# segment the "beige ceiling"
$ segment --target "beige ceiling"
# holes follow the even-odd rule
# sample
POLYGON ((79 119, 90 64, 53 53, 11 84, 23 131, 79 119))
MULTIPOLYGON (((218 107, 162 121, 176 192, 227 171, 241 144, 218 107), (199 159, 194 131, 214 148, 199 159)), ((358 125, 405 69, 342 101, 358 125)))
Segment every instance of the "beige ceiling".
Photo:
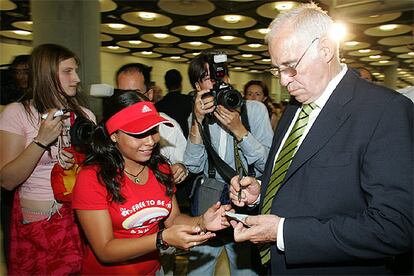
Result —
MULTIPOLYGON (((227 52, 232 70, 255 72, 260 73, 268 71, 270 61, 266 45, 263 40, 267 26, 280 11, 307 1, 263 1, 241 0, 149 0, 145 1, 129 0, 101 0, 101 50, 111 52, 149 58, 159 58, 174 62, 187 62, 199 52, 206 49, 221 49, 227 52)), ((341 45, 341 54, 344 62, 354 67, 363 66, 372 71, 380 82, 384 77, 383 72, 389 65, 398 65, 399 86, 414 84, 413 73, 414 60, 413 37, 413 0, 315 0, 337 21, 347 25, 348 33, 341 45)), ((31 31, 30 5, 28 0, 0 0, 0 15, 2 26, 0 33, 0 40, 18 40, 22 43, 29 43, 33 38, 31 31)))

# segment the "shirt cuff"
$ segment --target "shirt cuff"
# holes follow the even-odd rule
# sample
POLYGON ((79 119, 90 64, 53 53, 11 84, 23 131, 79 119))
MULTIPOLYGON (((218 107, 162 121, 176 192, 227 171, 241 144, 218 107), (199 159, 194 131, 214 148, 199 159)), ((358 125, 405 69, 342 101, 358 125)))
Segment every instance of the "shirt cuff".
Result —
POLYGON ((284 224, 285 218, 280 218, 279 225, 278 223, 277 238, 277 248, 281 251, 285 251, 285 248, 284 244, 283 235, 284 224))

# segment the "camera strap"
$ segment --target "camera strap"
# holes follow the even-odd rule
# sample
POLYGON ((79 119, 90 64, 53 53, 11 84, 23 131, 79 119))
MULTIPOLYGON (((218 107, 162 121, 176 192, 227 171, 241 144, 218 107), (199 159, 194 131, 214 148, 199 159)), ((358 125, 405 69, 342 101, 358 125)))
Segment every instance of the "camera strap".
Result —
MULTIPOLYGON (((223 179, 229 184, 230 179, 238 173, 221 158, 213 147, 211 143, 211 138, 208 121, 204 120, 203 122, 203 126, 198 122, 199 129, 207 151, 208 157, 208 174, 210 178, 214 178, 216 169, 223 179)), ((238 170, 242 166, 244 175, 255 176, 254 164, 249 164, 247 173, 241 161, 237 146, 237 142, 233 137, 234 145, 234 153, 236 169, 238 170)), ((243 124, 249 132, 250 128, 248 121, 247 110, 244 103, 241 108, 241 119, 243 124)))

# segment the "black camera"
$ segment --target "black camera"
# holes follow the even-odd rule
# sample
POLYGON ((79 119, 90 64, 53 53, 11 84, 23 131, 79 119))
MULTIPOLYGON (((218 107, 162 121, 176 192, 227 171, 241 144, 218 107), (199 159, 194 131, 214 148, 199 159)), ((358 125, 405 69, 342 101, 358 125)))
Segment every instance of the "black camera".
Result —
POLYGON ((90 146, 91 140, 92 135, 96 126, 94 122, 83 116, 77 116, 74 123, 71 127, 70 129, 71 145, 77 148, 78 151, 85 153, 87 152, 90 146))
POLYGON ((204 97, 209 96, 213 96, 214 98, 215 105, 221 105, 230 110, 234 110, 242 106, 243 102, 243 98, 241 94, 229 84, 225 83, 222 79, 227 75, 227 68, 225 63, 227 62, 227 56, 224 54, 217 54, 213 55, 213 59, 209 62, 210 78, 215 81, 213 88, 207 93, 203 95, 204 97))

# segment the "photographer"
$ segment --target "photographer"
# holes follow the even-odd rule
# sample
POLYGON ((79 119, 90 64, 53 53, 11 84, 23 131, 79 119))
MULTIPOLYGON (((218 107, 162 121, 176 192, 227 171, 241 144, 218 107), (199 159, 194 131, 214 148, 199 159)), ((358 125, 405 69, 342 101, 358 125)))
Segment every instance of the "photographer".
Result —
MULTIPOLYGON (((192 201, 192 209, 193 215, 201 214, 209 203, 220 200, 222 204, 229 202, 228 195, 228 179, 221 174, 222 166, 213 162, 211 156, 208 152, 210 145, 222 160, 234 170, 242 168, 245 176, 252 173, 258 177, 262 174, 270 147, 273 134, 266 108, 262 103, 255 101, 243 101, 241 94, 224 81, 228 76, 226 64, 223 59, 214 60, 220 53, 204 52, 193 59, 189 67, 189 79, 196 92, 188 142, 184 156, 185 164, 191 173, 197 173, 203 172, 202 178, 195 182, 195 189, 192 201), (246 123, 241 122, 243 117, 248 119, 246 123), (210 139, 205 142, 206 137, 205 132, 210 139)), ((192 248, 190 252, 188 271, 189 275, 213 275, 217 259, 225 247, 229 259, 231 275, 245 274, 255 275, 252 262, 258 258, 253 247, 250 243, 235 244, 233 239, 231 230, 224 230, 217 234, 216 238, 203 245, 192 248)))

